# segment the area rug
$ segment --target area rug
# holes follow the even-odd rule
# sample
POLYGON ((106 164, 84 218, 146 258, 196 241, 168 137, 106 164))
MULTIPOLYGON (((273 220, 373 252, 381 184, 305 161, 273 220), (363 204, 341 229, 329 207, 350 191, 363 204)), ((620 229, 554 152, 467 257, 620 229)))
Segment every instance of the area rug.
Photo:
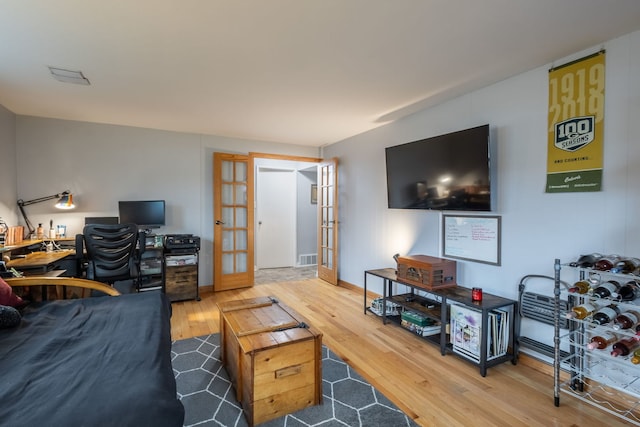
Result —
MULTIPOLYGON (((323 344, 322 376, 323 380, 323 403, 262 424, 261 427, 346 426, 386 427, 417 426, 417 424, 380 393, 323 344)), ((235 398, 235 393, 220 359, 220 334, 203 336, 172 342, 172 363, 177 385, 178 396, 185 407, 185 426, 223 426, 244 427, 248 426, 242 407, 235 398)))

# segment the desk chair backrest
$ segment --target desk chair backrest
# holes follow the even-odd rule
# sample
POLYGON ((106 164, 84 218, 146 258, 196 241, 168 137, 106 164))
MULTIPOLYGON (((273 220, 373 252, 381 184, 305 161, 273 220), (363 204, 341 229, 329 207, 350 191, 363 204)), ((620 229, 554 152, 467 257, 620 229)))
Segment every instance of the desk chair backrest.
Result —
POLYGON ((83 241, 86 250, 87 274, 87 279, 93 280, 113 285, 115 281, 137 279, 139 266, 136 254, 137 244, 142 237, 141 251, 144 247, 144 237, 138 231, 137 224, 91 224, 84 227, 82 238, 75 239, 78 246, 79 240, 83 241))

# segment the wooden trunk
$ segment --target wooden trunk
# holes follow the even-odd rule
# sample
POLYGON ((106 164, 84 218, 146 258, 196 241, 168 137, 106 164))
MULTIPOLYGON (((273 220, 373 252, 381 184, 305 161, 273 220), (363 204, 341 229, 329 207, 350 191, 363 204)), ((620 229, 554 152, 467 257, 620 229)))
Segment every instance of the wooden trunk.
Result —
POLYGON ((260 297, 251 299, 219 303, 222 360, 236 391, 237 398, 241 403, 250 426, 274 419, 310 406, 320 404, 322 399, 322 381, 321 368, 322 334, 312 328, 306 320, 292 309, 270 297, 260 297))

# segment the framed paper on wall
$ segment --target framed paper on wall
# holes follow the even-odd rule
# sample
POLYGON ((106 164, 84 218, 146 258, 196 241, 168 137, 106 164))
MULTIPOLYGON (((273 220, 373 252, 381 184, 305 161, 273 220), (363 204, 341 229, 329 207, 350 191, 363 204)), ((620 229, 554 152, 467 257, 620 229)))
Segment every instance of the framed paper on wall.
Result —
POLYGON ((501 265, 501 216, 463 215, 442 215, 442 239, 443 257, 485 263, 493 265, 501 265))

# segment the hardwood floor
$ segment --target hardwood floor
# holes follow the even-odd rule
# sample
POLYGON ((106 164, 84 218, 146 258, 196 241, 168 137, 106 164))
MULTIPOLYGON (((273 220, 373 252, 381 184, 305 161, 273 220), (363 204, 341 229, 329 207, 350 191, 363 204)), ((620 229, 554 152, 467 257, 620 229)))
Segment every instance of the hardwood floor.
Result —
POLYGON ((257 285, 252 288, 215 293, 206 290, 201 292, 202 301, 173 302, 172 339, 176 340, 219 332, 217 302, 263 296, 273 296, 300 312, 317 328, 323 332, 323 342, 353 367, 365 378, 422 426, 622 426, 628 424, 615 417, 565 394, 561 394, 559 407, 554 407, 552 370, 527 356, 521 356, 519 364, 505 363, 489 369, 486 378, 481 376, 476 366, 454 355, 442 356, 436 346, 424 341, 395 325, 384 325, 374 314, 363 314, 363 294, 361 289, 341 286, 335 287, 316 278, 297 281, 257 285))

